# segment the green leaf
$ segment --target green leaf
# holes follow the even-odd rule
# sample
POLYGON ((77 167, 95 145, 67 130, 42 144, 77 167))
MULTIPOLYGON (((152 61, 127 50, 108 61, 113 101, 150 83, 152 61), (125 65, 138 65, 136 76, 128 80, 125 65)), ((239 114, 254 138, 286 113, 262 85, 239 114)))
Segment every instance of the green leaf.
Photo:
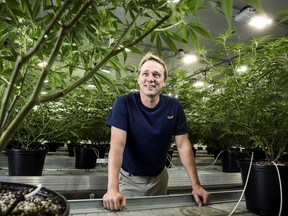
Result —
POLYGON ((186 27, 185 27, 182 29, 183 33, 183 37, 184 37, 187 42, 189 38, 189 34, 188 31, 186 27))
POLYGON ((156 44, 157 52, 161 57, 162 51, 162 43, 160 35, 157 35, 156 40, 156 44))
POLYGON ((288 20, 288 16, 284 17, 278 22, 280 23, 284 23, 288 20))
POLYGON ((206 29, 202 27, 200 23, 195 23, 196 22, 192 23, 189 23, 189 27, 193 28, 193 30, 197 32, 197 33, 202 35, 203 36, 208 38, 212 38, 212 37, 208 31, 206 31, 206 29))
POLYGON ((233 0, 221 0, 221 5, 223 12, 225 15, 226 19, 229 29, 231 29, 231 21, 233 9, 233 0))
POLYGON ((4 34, 1 34, 0 37, 0 44, 4 44, 4 42, 8 37, 8 33, 4 34))
POLYGON ((190 28, 188 30, 190 39, 191 39, 193 45, 198 49, 199 49, 199 41, 197 35, 193 30, 194 29, 190 28))
POLYGON ((102 92, 102 87, 100 83, 98 78, 96 77, 100 74, 98 73, 96 73, 93 77, 93 79, 92 79, 95 86, 99 92, 102 92))
POLYGON ((167 34, 163 34, 162 32, 161 37, 165 42, 167 44, 169 48, 175 52, 179 51, 178 50, 178 49, 176 45, 170 37, 171 33, 170 35, 170 32, 164 32, 167 34))
POLYGON ((143 55, 143 53, 140 49, 135 46, 131 47, 128 48, 133 52, 138 54, 143 55))
MULTIPOLYGON (((3 68, 4 70, 3 64, 3 60, 4 59, 0 58, 0 70, 2 74, 3 68)), ((1 82, 1 81, 0 80, 0 82, 1 82)))
POLYGON ((112 66, 112 68, 116 71, 124 70, 125 69, 124 67, 120 62, 118 57, 117 56, 113 56, 115 57, 110 58, 108 62, 108 64, 112 66))
POLYGON ((150 35, 150 42, 153 43, 158 34, 158 32, 153 31, 150 35))
POLYGON ((100 80, 106 84, 111 87, 116 91, 118 92, 118 90, 117 86, 116 86, 114 81, 109 77, 108 78, 107 74, 103 73, 96 73, 95 76, 95 78, 100 80))
POLYGON ((186 41, 185 37, 180 36, 178 33, 172 32, 167 32, 167 33, 171 39, 173 39, 182 43, 187 43, 187 39, 186 41))
MULTIPOLYGON (((128 56, 126 51, 124 51, 122 52, 123 56, 124 63, 126 63, 127 58, 128 56)), ((131 49, 130 48, 130 50, 131 50, 131 49)))
MULTIPOLYGON (((40 11, 41 7, 41 2, 40 0, 38 1, 33 1, 32 8, 32 16, 34 21, 36 21, 36 19, 40 11)), ((40 18, 39 21, 41 20, 40 18)))

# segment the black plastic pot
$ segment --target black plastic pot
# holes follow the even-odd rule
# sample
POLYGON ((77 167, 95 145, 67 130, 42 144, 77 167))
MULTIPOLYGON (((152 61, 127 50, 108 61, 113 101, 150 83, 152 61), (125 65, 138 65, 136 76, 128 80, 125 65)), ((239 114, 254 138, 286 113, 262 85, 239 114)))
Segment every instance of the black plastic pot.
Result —
POLYGON ((194 156, 195 158, 196 156, 197 150, 194 146, 192 149, 194 156))
POLYGON ((75 152, 75 168, 80 169, 91 169, 96 167, 97 155, 96 151, 94 148, 76 147, 74 148, 75 152))
POLYGON ((97 156, 100 158, 105 158, 106 150, 106 145, 100 145, 96 146, 96 148, 98 152, 99 155, 97 156))
POLYGON ((216 159, 221 151, 221 149, 217 148, 213 148, 212 151, 212 153, 214 157, 214 159, 216 159))
POLYGON ((48 146, 48 151, 51 152, 56 152, 60 145, 58 142, 49 142, 45 144, 48 146))
POLYGON ((221 153, 222 171, 225 172, 240 172, 240 170, 237 163, 237 160, 241 160, 245 159, 245 154, 239 151, 224 151, 221 153))
POLYGON ((74 157, 75 156, 74 151, 75 144, 70 143, 72 144, 67 144, 67 148, 69 157, 74 157))
POLYGON ((265 152, 260 148, 251 148, 249 149, 250 148, 244 150, 245 153, 246 151, 247 156, 248 154, 250 158, 252 154, 253 151, 253 158, 255 161, 258 160, 265 160, 266 158, 265 152))
POLYGON ((7 152, 8 160, 8 168, 9 176, 41 176, 42 174, 43 169, 46 155, 47 154, 47 150, 37 149, 7 149, 6 152, 7 152))
POLYGON ((20 149, 22 145, 21 142, 20 142, 17 140, 13 140, 11 141, 7 144, 6 149, 14 149, 12 148, 16 149, 20 149))
MULTIPOLYGON (((270 216, 279 214, 280 204, 280 192, 279 181, 277 171, 275 165, 261 165, 253 164, 251 170, 250 175, 245 193, 245 197, 246 205, 247 209, 252 212, 261 215, 270 216)), ((281 215, 284 216, 288 215, 288 166, 278 166, 281 178, 283 200, 282 209, 281 215)), ((239 167, 240 167, 243 184, 244 185, 246 181, 247 176, 249 167, 249 161, 238 161, 239 167)))
MULTIPOLYGON (((17 212, 12 212, 13 215, 42 215, 40 216, 52 215, 67 216, 69 215, 70 207, 68 202, 65 197, 58 193, 51 190, 49 190, 44 187, 42 187, 39 192, 32 197, 33 198, 37 198, 37 203, 36 201, 34 205, 38 207, 33 210, 28 208, 30 207, 27 207, 32 205, 24 205, 27 206, 26 208, 21 210, 17 208, 17 204, 15 209, 14 210, 17 212), (51 205, 45 206, 45 202, 48 202, 50 204, 56 204, 59 208, 55 209, 51 208, 51 205), (37 209, 37 212, 35 212, 35 209, 37 209), (42 202, 38 201, 41 200, 42 202)), ((22 194, 24 195, 33 190, 37 187, 33 185, 24 184, 20 183, 0 182, 0 192, 9 196, 9 194, 13 193, 22 194)), ((11 202, 6 202, 10 204, 10 205, 6 207, 5 213, 10 206, 11 208, 11 202)), ((34 199, 32 199, 28 201, 30 202, 34 199)), ((0 198, 0 199, 4 197, 5 196, 1 197, 0 198)), ((26 200, 22 201, 23 202, 26 200)))

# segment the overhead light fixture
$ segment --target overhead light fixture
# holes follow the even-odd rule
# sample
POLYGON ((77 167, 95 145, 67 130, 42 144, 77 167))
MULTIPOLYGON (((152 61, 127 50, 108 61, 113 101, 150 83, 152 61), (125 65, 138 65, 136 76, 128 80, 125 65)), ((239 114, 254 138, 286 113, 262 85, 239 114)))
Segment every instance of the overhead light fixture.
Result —
MULTIPOLYGON (((128 48, 125 48, 126 53, 127 52, 128 52, 132 51, 128 48)), ((123 45, 119 45, 119 48, 123 49, 121 48, 125 47, 123 45)))
POLYGON ((104 68, 99 69, 103 72, 107 73, 111 73, 111 69, 107 67, 105 68, 104 68))
POLYGON ((243 65, 239 67, 236 69, 236 71, 238 74, 242 74, 246 72, 247 72, 248 68, 246 65, 243 65))
POLYGON ((181 47, 178 51, 180 56, 184 56, 186 53, 181 47))
POLYGON ((263 16, 254 16, 256 17, 252 17, 249 23, 249 25, 253 26, 259 29, 261 29, 272 23, 272 20, 270 18, 263 16))
POLYGON ((92 84, 87 84, 89 85, 84 86, 84 88, 91 90, 96 89, 96 86, 92 84))
POLYGON ((167 0, 168 3, 177 3, 181 0, 167 0))
POLYGON ((184 64, 189 64, 194 62, 197 61, 197 56, 194 54, 186 54, 189 53, 183 50, 184 49, 179 49, 178 52, 178 54, 176 54, 176 58, 180 59, 181 58, 184 64))
POLYGON ((243 22, 248 21, 251 17, 255 15, 255 9, 249 6, 247 6, 243 8, 235 17, 235 21, 239 22, 243 22))
POLYGON ((43 62, 39 62, 37 65, 42 68, 46 67, 47 66, 47 62, 45 61, 41 61, 43 62))
POLYGON ((193 84, 194 87, 199 88, 206 86, 204 85, 206 84, 202 81, 198 80, 193 84))
POLYGON ((183 61, 185 64, 189 64, 194 62, 197 61, 197 56, 192 54, 188 54, 190 55, 186 55, 183 57, 183 61))
POLYGON ((272 22, 272 20, 266 16, 258 15, 256 15, 255 11, 256 11, 253 7, 247 6, 246 5, 235 17, 235 21, 240 22, 249 22, 249 26, 250 25, 259 29, 263 28, 266 26, 271 24, 272 22))

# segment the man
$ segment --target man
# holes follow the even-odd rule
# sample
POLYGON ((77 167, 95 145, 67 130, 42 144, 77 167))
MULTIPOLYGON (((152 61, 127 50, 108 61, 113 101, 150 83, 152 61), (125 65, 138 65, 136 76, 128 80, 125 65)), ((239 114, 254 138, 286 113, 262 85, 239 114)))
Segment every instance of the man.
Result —
POLYGON ((175 136, 175 140, 181 161, 190 179, 193 191, 192 192, 198 205, 207 204, 209 199, 207 191, 202 188, 198 176, 191 144, 188 138, 186 119, 183 109, 179 101, 171 97, 160 94, 162 89, 167 84, 167 67, 163 60, 151 53, 147 53, 140 62, 139 67, 138 78, 139 92, 135 93, 131 93, 118 97, 113 106, 110 114, 107 120, 107 125, 111 126, 111 133, 110 148, 108 160, 108 188, 106 193, 103 197, 103 207, 112 210, 121 210, 126 204, 126 197, 162 195, 167 194, 168 178, 168 173, 165 166, 167 152, 169 148, 172 136, 175 136))

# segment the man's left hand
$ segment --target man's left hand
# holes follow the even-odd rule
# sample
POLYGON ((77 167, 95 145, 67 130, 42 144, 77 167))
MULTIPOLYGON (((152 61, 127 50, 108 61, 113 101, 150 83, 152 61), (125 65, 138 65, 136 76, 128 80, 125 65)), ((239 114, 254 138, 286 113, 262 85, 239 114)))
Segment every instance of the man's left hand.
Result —
POLYGON ((209 204, 209 193, 204 189, 200 186, 194 188, 193 189, 192 193, 198 206, 207 205, 209 204))

